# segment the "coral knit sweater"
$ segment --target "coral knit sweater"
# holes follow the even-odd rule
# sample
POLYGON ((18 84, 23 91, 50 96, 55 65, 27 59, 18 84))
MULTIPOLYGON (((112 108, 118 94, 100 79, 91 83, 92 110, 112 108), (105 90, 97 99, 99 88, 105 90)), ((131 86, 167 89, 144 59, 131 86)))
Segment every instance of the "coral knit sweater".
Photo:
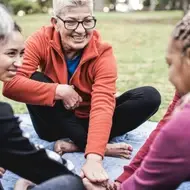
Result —
POLYGON ((169 107, 164 117, 159 123, 156 129, 151 133, 149 137, 146 141, 145 143, 140 149, 136 155, 131 162, 129 166, 124 166, 124 172, 117 178, 117 182, 118 181, 122 183, 123 182, 131 176, 140 166, 146 155, 148 154, 149 150, 150 147, 156 137, 159 133, 163 126, 165 126, 165 125, 171 116, 172 113, 176 105, 176 104, 180 98, 180 96, 176 93, 174 97, 173 101, 169 107))
POLYGON ((84 50, 79 64, 68 83, 68 72, 66 63, 60 40, 60 36, 51 25, 47 27, 44 27, 29 38, 26 43, 23 65, 19 70, 14 78, 9 82, 5 83, 3 91, 4 95, 11 99, 33 105, 53 106, 55 102, 55 92, 58 84, 65 84, 74 85, 75 89, 83 99, 83 101, 78 108, 74 111, 76 116, 80 118, 89 118, 89 129, 86 150, 85 154, 94 153, 104 156, 106 145, 108 141, 112 124, 112 117, 114 112, 115 106, 116 81, 117 77, 116 61, 111 46, 101 41, 100 37, 97 31, 94 31, 91 40, 84 50), (30 78, 33 73, 38 70, 39 67, 42 72, 54 81, 54 83, 45 83, 32 80, 30 78))

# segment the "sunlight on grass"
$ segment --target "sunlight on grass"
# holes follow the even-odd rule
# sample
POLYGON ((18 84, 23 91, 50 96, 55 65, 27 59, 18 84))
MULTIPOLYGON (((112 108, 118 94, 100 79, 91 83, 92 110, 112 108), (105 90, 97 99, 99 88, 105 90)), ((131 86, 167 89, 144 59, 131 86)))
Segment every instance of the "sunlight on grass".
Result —
MULTIPOLYGON (((165 50, 167 46, 168 38, 175 24, 182 16, 182 12, 176 11, 171 12, 143 12, 123 14, 109 13, 110 14, 102 13, 98 13, 97 16, 98 21, 97 28, 102 36, 103 40, 112 44, 118 64, 118 71, 117 90, 121 93, 130 89, 147 85, 153 86, 158 89, 162 96, 162 103, 160 109, 155 116, 150 119, 156 121, 160 120, 167 108, 169 103, 172 99, 174 93, 174 89, 167 79, 167 67, 165 63, 165 50)), ((33 16, 17 17, 15 18, 23 29, 23 33, 26 38, 32 33, 44 25, 50 24, 50 16, 46 15, 31 15, 33 16)), ((9 101, 13 106, 16 113, 22 113, 27 111, 25 105, 23 104, 8 100, 1 96, 0 100, 9 101)))

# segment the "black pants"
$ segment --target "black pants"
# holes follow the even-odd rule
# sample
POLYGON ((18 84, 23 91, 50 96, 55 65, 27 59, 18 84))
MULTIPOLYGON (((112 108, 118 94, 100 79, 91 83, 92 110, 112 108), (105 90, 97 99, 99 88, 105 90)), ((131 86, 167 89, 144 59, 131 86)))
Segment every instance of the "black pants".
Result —
POLYGON ((3 187, 0 180, 0 190, 3 190, 3 187))
POLYGON ((60 176, 47 181, 31 189, 34 190, 83 190, 85 189, 80 179, 79 178, 79 177, 68 175, 64 175, 66 176, 60 176))
MULTIPOLYGON (((61 101, 57 101, 53 107, 33 105, 27 105, 34 127, 39 137, 45 140, 52 141, 62 138, 66 137, 71 139, 83 152, 87 142, 87 136, 89 123, 89 119, 81 119, 76 117, 73 112, 65 109, 61 101)), ((147 120, 158 110, 161 100, 160 94, 157 90, 152 87, 147 86, 134 89, 126 92, 117 98, 116 99, 116 106, 115 111, 113 117, 113 124, 110 136, 110 139, 117 136, 124 134, 136 128, 141 124, 147 120)), ((38 81, 49 83, 52 83, 51 79, 39 72, 35 72, 32 76, 31 79, 38 81)))
POLYGON ((19 127, 19 123, 18 118, 14 117, 12 108, 9 104, 0 102, 0 166, 13 172, 27 179, 28 179, 37 184, 41 183, 51 178, 62 175, 74 175, 63 165, 56 161, 49 158, 46 153, 44 149, 38 150, 30 143, 28 139, 22 136, 22 132, 19 127))

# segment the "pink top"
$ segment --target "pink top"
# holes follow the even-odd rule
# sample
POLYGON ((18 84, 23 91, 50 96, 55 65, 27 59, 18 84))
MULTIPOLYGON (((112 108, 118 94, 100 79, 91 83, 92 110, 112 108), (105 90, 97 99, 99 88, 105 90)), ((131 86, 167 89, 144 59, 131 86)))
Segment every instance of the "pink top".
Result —
POLYGON ((189 151, 190 143, 190 104, 187 104, 181 112, 172 117, 162 129, 151 146, 150 150, 140 166, 131 177, 124 181, 121 186, 121 190, 173 190, 177 188, 182 182, 190 180, 190 149, 189 151))
POLYGON ((154 141, 154 140, 159 133, 163 126, 164 128, 165 126, 165 125, 168 121, 172 114, 179 99, 181 98, 179 94, 177 93, 176 93, 171 104, 170 105, 167 111, 167 112, 164 117, 159 123, 155 130, 151 133, 148 139, 147 139, 145 143, 140 149, 136 155, 131 162, 129 166, 124 166, 124 171, 117 179, 120 183, 124 182, 127 179, 139 168, 142 162, 149 151, 149 149, 151 145, 154 141))

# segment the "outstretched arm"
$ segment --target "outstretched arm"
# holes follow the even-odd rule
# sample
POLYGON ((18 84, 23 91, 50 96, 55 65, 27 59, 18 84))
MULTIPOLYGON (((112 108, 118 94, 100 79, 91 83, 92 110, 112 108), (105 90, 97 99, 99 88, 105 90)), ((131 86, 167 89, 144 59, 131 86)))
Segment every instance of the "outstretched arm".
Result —
POLYGON ((19 123, 18 119, 13 115, 13 111, 9 104, 0 102, 0 160, 0 166, 13 172, 23 177, 32 181, 37 184, 56 176, 70 174, 74 175, 63 165, 51 159, 47 156, 46 151, 42 149, 38 150, 30 143, 28 139, 22 136, 22 132, 19 127, 19 123))
POLYGON ((145 143, 140 149, 136 155, 131 162, 129 166, 125 166, 124 168, 124 172, 118 177, 117 181, 121 183, 127 179, 139 168, 141 164, 148 152, 151 145, 156 137, 159 133, 162 128, 167 122, 173 112, 175 107, 177 103, 180 98, 180 96, 176 93, 171 104, 170 105, 164 117, 159 123, 156 128, 150 135, 148 139, 147 139, 145 143))
POLYGON ((190 110, 190 105, 186 105, 186 106, 181 112, 177 114, 173 117, 171 119, 162 129, 159 134, 150 148, 149 152, 143 161, 139 169, 135 171, 133 175, 121 185, 121 190, 144 190, 142 189, 150 190, 154 189, 155 190, 161 190, 165 189, 170 190, 176 189, 181 183, 187 180, 190 176, 189 168, 190 166, 190 156, 189 147, 190 129, 189 131, 190 120, 189 116, 190 110))

